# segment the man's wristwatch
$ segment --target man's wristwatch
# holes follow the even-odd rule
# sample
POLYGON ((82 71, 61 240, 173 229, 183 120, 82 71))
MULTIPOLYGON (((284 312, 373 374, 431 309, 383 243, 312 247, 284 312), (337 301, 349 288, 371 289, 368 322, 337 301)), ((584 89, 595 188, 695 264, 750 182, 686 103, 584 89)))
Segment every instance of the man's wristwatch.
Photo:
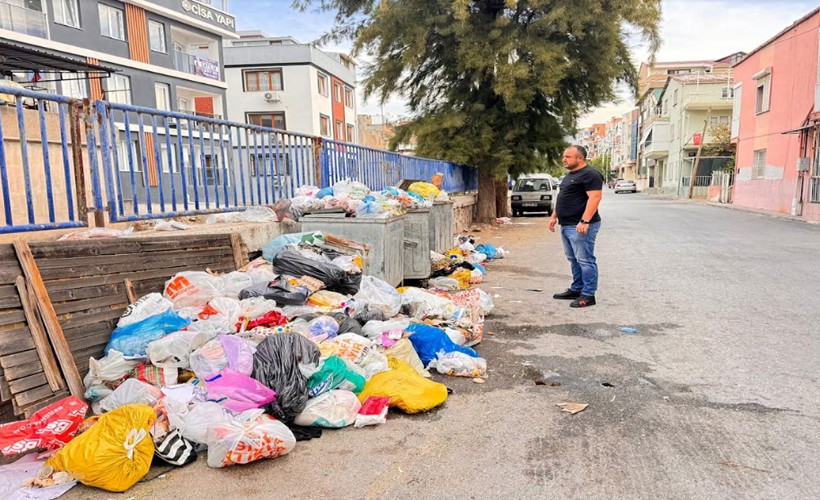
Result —
POLYGON ((582 224, 589 225, 590 223, 591 222, 582 219, 581 221, 580 219, 580 224, 582 224))

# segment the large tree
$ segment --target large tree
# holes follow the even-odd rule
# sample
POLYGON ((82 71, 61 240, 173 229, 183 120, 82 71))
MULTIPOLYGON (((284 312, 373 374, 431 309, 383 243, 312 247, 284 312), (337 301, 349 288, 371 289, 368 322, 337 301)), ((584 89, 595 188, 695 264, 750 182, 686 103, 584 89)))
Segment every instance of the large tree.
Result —
POLYGON ((578 115, 615 98, 615 84, 621 82, 636 87, 636 73, 627 44, 644 38, 653 54, 659 43, 660 0, 296 0, 296 5, 304 8, 313 5, 336 13, 336 24, 328 37, 334 39, 354 39, 354 53, 364 54, 373 61, 365 69, 364 94, 385 100, 392 96, 404 97, 414 118, 397 132, 396 143, 414 133, 420 154, 479 167, 479 198, 477 219, 490 222, 506 208, 505 176, 540 170, 558 161, 567 138, 575 132, 578 115))

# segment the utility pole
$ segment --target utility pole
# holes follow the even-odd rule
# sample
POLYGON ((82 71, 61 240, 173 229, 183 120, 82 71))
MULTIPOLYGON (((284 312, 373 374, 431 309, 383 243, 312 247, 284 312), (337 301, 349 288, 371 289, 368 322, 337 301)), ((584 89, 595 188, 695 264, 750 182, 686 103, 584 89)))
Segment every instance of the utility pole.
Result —
POLYGON ((692 199, 695 183, 696 176, 698 169, 704 142, 705 142, 706 133, 711 114, 711 106, 707 110, 707 114, 705 119, 700 141, 690 177, 690 183, 688 195, 688 199, 692 199))

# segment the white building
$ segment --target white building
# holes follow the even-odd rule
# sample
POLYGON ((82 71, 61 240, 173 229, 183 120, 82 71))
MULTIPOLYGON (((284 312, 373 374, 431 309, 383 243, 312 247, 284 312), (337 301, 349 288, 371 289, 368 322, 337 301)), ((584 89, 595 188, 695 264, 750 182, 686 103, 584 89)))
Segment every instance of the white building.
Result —
POLYGON ((355 87, 356 81, 356 66, 352 59, 344 54, 325 52, 310 44, 303 44, 290 37, 270 37, 258 31, 239 32, 240 40, 225 41, 225 69, 227 85, 228 119, 354 143, 358 142, 355 87))

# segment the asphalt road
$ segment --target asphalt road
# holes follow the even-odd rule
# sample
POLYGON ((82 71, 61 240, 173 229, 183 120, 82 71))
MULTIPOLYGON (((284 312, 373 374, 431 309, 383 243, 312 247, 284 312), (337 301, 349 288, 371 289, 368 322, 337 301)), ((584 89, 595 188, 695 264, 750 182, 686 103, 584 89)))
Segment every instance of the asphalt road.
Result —
MULTIPOLYGON (((478 349, 491 366, 488 382, 480 386, 467 379, 440 378, 455 391, 443 408, 420 416, 391 415, 386 426, 326 432, 321 439, 300 444, 285 458, 221 470, 208 469, 203 461, 137 485, 122 498, 299 498, 818 498, 820 461, 820 317, 817 300, 820 295, 820 227, 723 208, 607 192, 602 206, 603 226, 598 239, 601 284, 596 307, 576 311, 550 297, 569 284, 569 270, 557 236, 547 232, 545 217, 517 217, 512 225, 473 234, 510 250, 513 255, 490 266, 490 279, 482 286, 496 296, 496 314, 487 320, 490 332, 478 349), (588 403, 588 409, 576 415, 560 412, 557 402, 588 403), (621 325, 639 329, 635 335, 618 332, 621 325)), ((82 486, 71 491, 69 498, 112 497, 82 486)), ((149 478, 164 472, 155 467, 149 478)))

